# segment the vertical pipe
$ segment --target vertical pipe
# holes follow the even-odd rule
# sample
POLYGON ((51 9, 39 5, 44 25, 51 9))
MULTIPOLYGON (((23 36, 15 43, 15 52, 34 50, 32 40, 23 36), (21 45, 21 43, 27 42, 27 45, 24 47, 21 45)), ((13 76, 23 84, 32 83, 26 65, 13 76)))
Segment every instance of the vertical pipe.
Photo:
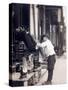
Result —
POLYGON ((34 10, 35 8, 35 28, 36 40, 38 40, 38 9, 36 4, 34 10))
POLYGON ((35 23, 35 7, 36 6, 32 5, 33 11, 33 20, 34 24, 33 22, 34 26, 33 29, 34 27, 34 37, 36 40, 36 35, 35 26, 36 28, 35 23))
POLYGON ((38 40, 40 40, 40 20, 39 15, 40 17, 39 13, 40 15, 39 11, 40 11, 38 7, 38 40))
POLYGON ((45 6, 43 6, 43 34, 46 34, 45 25, 46 24, 45 19, 45 6))

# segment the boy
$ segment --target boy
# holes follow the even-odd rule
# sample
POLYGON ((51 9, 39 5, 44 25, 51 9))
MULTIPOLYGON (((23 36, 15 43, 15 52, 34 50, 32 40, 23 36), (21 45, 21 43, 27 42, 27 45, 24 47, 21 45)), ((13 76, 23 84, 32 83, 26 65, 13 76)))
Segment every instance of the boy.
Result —
POLYGON ((49 41, 48 36, 44 35, 42 37, 43 42, 41 43, 37 43, 37 46, 41 48, 42 48, 43 53, 41 54, 45 54, 43 56, 44 59, 46 55, 47 59, 47 61, 48 69, 47 67, 48 71, 48 77, 46 82, 44 83, 48 85, 48 84, 52 84, 52 79, 53 75, 54 65, 56 60, 55 55, 54 47, 50 40, 49 41))

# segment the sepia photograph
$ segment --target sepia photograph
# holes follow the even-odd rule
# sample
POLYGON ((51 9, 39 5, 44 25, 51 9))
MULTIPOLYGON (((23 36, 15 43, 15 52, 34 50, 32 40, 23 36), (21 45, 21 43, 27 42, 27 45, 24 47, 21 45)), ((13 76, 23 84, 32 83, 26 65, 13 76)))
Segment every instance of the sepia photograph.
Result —
POLYGON ((67 79, 66 76, 66 70, 67 66, 66 62, 67 58, 66 43, 66 7, 64 6, 51 5, 33 4, 32 4, 13 3, 9 4, 9 85, 13 87, 22 86, 32 86, 47 85, 51 85, 66 84, 67 79))

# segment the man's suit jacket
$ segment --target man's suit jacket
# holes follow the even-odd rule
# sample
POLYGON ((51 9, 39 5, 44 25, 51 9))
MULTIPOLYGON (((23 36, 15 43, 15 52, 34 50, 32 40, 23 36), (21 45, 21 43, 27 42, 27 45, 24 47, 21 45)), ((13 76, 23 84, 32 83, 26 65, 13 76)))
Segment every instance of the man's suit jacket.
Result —
POLYGON ((36 43, 30 34, 31 33, 26 33, 26 31, 19 31, 21 32, 17 32, 16 35, 16 39, 19 41, 23 41, 30 52, 31 51, 35 51, 36 43))

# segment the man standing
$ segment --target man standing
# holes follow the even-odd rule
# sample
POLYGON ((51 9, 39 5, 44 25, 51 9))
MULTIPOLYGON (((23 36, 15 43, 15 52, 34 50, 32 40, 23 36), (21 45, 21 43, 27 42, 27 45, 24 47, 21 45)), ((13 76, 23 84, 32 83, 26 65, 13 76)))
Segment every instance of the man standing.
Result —
POLYGON ((43 51, 42 54, 44 54, 43 57, 43 59, 46 55, 47 59, 47 63, 48 69, 47 67, 48 71, 48 77, 46 82, 45 83, 46 85, 51 84, 52 84, 52 80, 54 67, 56 59, 55 56, 54 46, 53 45, 46 35, 43 35, 42 38, 43 42, 42 40, 42 43, 37 43, 37 46, 43 49, 41 50, 43 51))

